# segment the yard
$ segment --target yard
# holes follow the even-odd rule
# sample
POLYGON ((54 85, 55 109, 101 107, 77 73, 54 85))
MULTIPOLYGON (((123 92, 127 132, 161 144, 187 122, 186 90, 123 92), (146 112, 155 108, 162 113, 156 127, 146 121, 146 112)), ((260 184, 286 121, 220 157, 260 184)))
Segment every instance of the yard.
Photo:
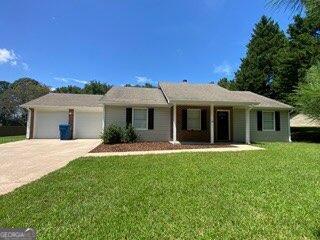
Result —
POLYGON ((20 135, 16 136, 0 136, 0 144, 9 143, 7 142, 12 142, 16 141, 23 140, 26 138, 25 135, 20 135))
POLYGON ((320 239, 320 209, 319 205, 320 193, 320 145, 308 143, 273 143, 261 145, 267 150, 261 151, 230 153, 195 153, 99 158, 81 158, 70 163, 65 167, 11 193, 0 197, 0 227, 35 227, 39 239, 170 239, 192 239, 196 238, 209 239, 215 238, 234 239, 262 238, 267 239, 320 239))

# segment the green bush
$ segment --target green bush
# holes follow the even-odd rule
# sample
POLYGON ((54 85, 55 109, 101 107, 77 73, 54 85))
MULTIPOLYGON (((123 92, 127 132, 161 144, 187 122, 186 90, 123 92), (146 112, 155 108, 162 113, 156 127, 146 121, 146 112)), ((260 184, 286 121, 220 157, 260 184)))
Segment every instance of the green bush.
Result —
POLYGON ((110 144, 121 143, 121 142, 123 139, 123 129, 117 125, 111 124, 103 132, 101 136, 102 139, 104 144, 110 144))
POLYGON ((135 131, 132 125, 130 124, 125 128, 124 133, 124 141, 127 142, 132 143, 137 141, 138 137, 138 136, 135 131))

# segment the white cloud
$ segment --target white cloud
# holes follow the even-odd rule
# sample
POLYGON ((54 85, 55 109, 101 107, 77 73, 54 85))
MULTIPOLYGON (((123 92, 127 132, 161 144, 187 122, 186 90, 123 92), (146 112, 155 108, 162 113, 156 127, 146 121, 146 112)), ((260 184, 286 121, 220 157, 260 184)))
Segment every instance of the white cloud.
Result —
POLYGON ((27 63, 23 62, 21 62, 21 57, 15 54, 14 50, 11 49, 11 50, 5 48, 1 48, 3 49, 0 49, 0 64, 9 64, 12 66, 17 66, 22 67, 23 70, 28 71, 30 70, 30 68, 27 63))
POLYGON ((153 81, 149 78, 144 76, 135 76, 135 78, 139 84, 151 83, 153 81))
POLYGON ((222 74, 227 76, 231 76, 233 74, 233 70, 232 66, 226 63, 223 63, 223 64, 215 66, 214 67, 214 73, 218 74, 222 74))
POLYGON ((54 80, 63 81, 61 82, 67 83, 74 82, 82 84, 86 84, 89 82, 85 80, 75 79, 77 78, 62 77, 54 77, 54 80))
POLYGON ((17 63, 17 61, 16 61, 18 58, 15 54, 13 50, 10 50, 3 48, 4 49, 0 49, 0 64, 8 63, 12 65, 16 65, 17 63))
POLYGON ((22 61, 22 66, 25 71, 29 71, 30 69, 29 65, 27 63, 23 62, 22 61))

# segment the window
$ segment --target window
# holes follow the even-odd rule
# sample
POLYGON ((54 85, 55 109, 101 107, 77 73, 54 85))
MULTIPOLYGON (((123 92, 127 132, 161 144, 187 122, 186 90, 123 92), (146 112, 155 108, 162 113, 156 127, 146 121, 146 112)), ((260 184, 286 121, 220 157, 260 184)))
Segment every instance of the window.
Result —
POLYGON ((275 129, 275 113, 273 112, 263 112, 263 130, 266 131, 274 131, 275 129))
POLYGON ((148 129, 148 109, 140 108, 137 108, 133 109, 133 127, 138 130, 144 130, 148 129))
POLYGON ((187 109, 187 129, 190 130, 201 130, 201 110, 199 109, 187 109))

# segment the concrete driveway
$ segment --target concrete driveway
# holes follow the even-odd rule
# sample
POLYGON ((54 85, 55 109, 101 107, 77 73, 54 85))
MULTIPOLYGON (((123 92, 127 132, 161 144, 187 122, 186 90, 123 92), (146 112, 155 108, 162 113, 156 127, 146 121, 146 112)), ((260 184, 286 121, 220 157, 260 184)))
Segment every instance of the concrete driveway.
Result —
POLYGON ((72 160, 83 155, 84 155, 100 143, 100 139, 83 139, 68 141, 62 141, 54 139, 35 139, 33 140, 26 140, 3 144, 0 144, 0 195, 12 191, 16 188, 35 180, 43 176, 64 166, 72 160))

